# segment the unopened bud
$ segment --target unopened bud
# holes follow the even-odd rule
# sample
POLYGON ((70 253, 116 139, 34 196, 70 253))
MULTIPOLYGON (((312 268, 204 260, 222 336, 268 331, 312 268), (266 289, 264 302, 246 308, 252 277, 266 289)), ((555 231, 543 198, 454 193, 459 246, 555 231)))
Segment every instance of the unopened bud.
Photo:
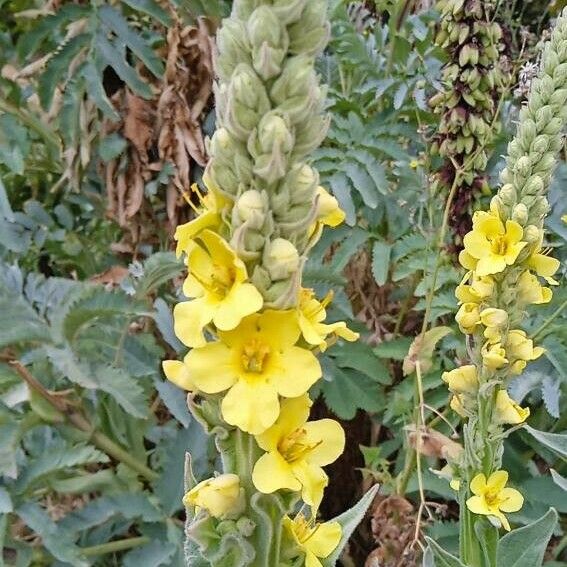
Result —
POLYGON ((266 246, 264 253, 264 265, 268 272, 272 281, 282 280, 287 278, 299 269, 299 254, 295 246, 288 240, 281 238, 277 238, 266 246))
POLYGON ((539 242, 541 235, 541 231, 537 226, 533 225, 528 225, 524 230, 523 236, 523 240, 531 244, 539 242))
POLYGON ((248 221, 252 219, 254 221, 254 225, 261 226, 265 215, 265 209, 266 205, 261 193, 257 190, 248 190, 241 195, 236 202, 235 209, 237 211, 239 218, 242 222, 248 221))
POLYGON ((520 224, 520 225, 524 225, 527 221, 528 217, 528 209, 524 203, 520 203, 515 205, 512 211, 512 220, 520 224))

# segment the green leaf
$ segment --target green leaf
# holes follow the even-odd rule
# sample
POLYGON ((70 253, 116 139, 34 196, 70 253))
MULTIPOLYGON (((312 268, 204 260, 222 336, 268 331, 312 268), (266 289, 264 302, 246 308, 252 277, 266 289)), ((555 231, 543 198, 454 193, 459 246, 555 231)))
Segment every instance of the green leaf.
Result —
POLYGON ((561 434, 549 433, 537 430, 526 424, 523 428, 534 437, 538 441, 550 449, 558 453, 563 457, 567 457, 567 434, 561 434))
POLYGON ((6 489, 0 486, 0 515, 9 513, 13 511, 13 505, 12 500, 10 495, 6 489))
POLYGON ((333 194, 337 199, 341 208, 344 210, 346 217, 346 223, 352 227, 356 221, 356 210, 351 191, 352 191, 350 183, 348 178, 342 171, 338 171, 331 176, 328 180, 330 186, 333 194))
POLYGON ((175 545, 169 542, 155 540, 147 544, 131 551, 124 555, 122 562, 123 567, 157 567, 170 565, 170 560, 176 551, 175 545))
POLYGON ((382 395, 378 384, 371 378, 363 374, 336 366, 330 357, 324 366, 325 380, 321 382, 320 386, 327 405, 340 419, 349 420, 355 417, 357 409, 361 409, 371 412, 379 411, 382 406, 382 395))
POLYGON ((155 290, 161 285, 169 281, 177 276, 185 269, 182 261, 178 259, 173 252, 158 252, 149 257, 143 266, 143 275, 136 285, 136 295, 139 297, 145 297, 155 290))
POLYGON ((102 81, 103 72, 98 70, 92 61, 86 61, 80 72, 85 81, 86 87, 90 97, 107 118, 116 121, 120 119, 120 115, 116 111, 106 94, 102 81))
POLYGON ((107 463, 109 460, 108 456, 92 446, 82 444, 72 447, 63 444, 51 445, 46 450, 37 457, 30 459, 30 463, 20 474, 15 485, 16 491, 21 493, 27 490, 35 483, 39 481, 45 482, 45 477, 62 470, 87 464, 107 463))
POLYGON ((98 16, 108 29, 115 33, 118 39, 134 53, 158 79, 162 77, 164 70, 164 66, 162 60, 156 55, 152 49, 129 25, 126 19, 114 8, 104 3, 98 10, 98 16))
POLYGON ((553 469, 551 469, 550 471, 554 482, 559 486, 562 490, 567 492, 567 478, 566 478, 562 476, 553 469))
POLYGON ((372 273, 375 280, 379 286, 383 286, 387 280, 389 269, 390 258, 392 249, 392 245, 388 243, 380 241, 376 241, 373 245, 372 254, 372 273))
POLYGON ((433 540, 426 536, 426 540, 428 544, 428 548, 431 552, 434 558, 432 565, 435 567, 466 567, 459 559, 445 550, 438 544, 433 540))
POLYGON ((373 209, 377 207, 379 200, 379 196, 374 182, 364 167, 357 162, 350 161, 345 166, 345 171, 350 179, 355 190, 359 192, 366 206, 367 206, 373 209))
POLYGON ((372 503, 379 489, 379 485, 374 485, 358 502, 355 506, 351 508, 331 521, 337 522, 341 525, 342 531, 341 539, 338 545, 332 553, 327 558, 321 559, 322 567, 334 567, 339 559, 341 553, 348 542, 352 534, 364 517, 368 509, 372 503))
POLYGON ((44 71, 41 75, 38 82, 38 93, 42 107, 46 110, 50 108, 56 90, 68 75, 72 61, 90 42, 90 36, 86 34, 81 34, 72 38, 62 46, 58 50, 50 59, 47 64, 44 71))
POLYGON ((113 68, 119 77, 137 94, 146 99, 150 99, 153 95, 150 86, 140 78, 136 70, 126 61, 123 51, 109 41, 103 33, 99 33, 96 37, 96 41, 97 53, 106 64, 113 68))
POLYGON ((153 0, 122 0, 123 3, 138 11, 149 15, 154 18, 166 27, 170 27, 172 23, 171 16, 153 0))
POLYGON ((116 158, 127 148, 127 140, 117 133, 114 133, 100 140, 98 151, 101 158, 105 163, 107 163, 116 158))
POLYGON ((58 560, 76 567, 88 567, 89 563, 81 558, 80 550, 74 543, 72 533, 60 528, 47 514, 39 505, 28 501, 17 509, 16 513, 31 530, 41 537, 43 546, 58 560))
POLYGON ((373 351, 379 358, 403 361, 408 352, 412 341, 412 337, 402 337, 400 338, 380 343, 374 347, 373 351))
POLYGON ((365 230, 355 227, 341 243, 338 249, 334 254, 331 263, 334 270, 340 272, 345 268, 351 258, 368 239, 370 235, 365 230))
POLYGON ((515 530, 505 535, 500 541, 498 549, 497 564, 500 567, 541 567, 547 546, 557 522, 558 516, 556 511, 552 508, 544 516, 529 525, 515 530))

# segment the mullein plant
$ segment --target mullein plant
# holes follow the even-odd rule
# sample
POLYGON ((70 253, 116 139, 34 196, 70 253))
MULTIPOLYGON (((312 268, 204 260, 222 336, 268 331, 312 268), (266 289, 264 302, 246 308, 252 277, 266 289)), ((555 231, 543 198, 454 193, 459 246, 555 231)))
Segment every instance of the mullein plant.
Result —
POLYGON ((520 407, 506 392, 510 381, 523 372, 529 362, 538 359, 544 352, 523 330, 531 305, 541 305, 550 302, 559 262, 548 255, 549 250, 544 246, 544 219, 549 210, 546 194, 563 140, 562 131, 567 119, 567 11, 559 19, 542 53, 538 77, 533 80, 527 103, 521 108, 516 136, 509 144, 506 165, 501 174, 502 187, 492 199, 489 210, 475 211, 472 230, 464 236, 464 248, 459 257, 461 265, 468 271, 456 291, 460 306, 456 318, 461 331, 466 335, 470 363, 445 373, 443 377, 452 395, 450 407, 463 418, 464 447, 458 458, 449 464, 453 487, 458 491, 461 510, 461 560, 465 565, 475 567, 496 565, 490 555, 498 539, 498 529, 511 530, 506 514, 521 510, 523 498, 519 491, 508 486, 508 472, 502 469, 503 442, 507 435, 522 424, 530 414, 529 409, 520 407), (479 542, 480 527, 486 528, 488 542, 479 542))
POLYGON ((489 191, 485 174, 490 149, 500 129, 500 122, 496 119, 499 102, 510 81, 502 27, 495 18, 496 1, 468 0, 441 0, 437 5, 441 18, 435 42, 447 54, 448 60, 442 70, 440 91, 430 99, 430 104, 434 112, 440 116, 440 123, 431 146, 431 153, 444 159, 443 164, 437 175, 436 182, 439 188, 448 188, 456 183, 451 212, 451 225, 456 236, 460 238, 470 229, 470 207, 474 197, 489 191))
POLYGON ((225 20, 218 34, 216 101, 217 129, 209 143, 210 160, 204 173, 205 194, 194 187, 200 202, 194 219, 176 229, 177 254, 184 257, 188 272, 183 287, 184 300, 174 307, 174 328, 178 338, 190 349, 182 361, 170 360, 162 363, 167 378, 188 392, 188 405, 193 415, 215 439, 223 472, 196 484, 188 459, 186 477, 186 560, 188 565, 282 567, 304 565, 318 567, 335 553, 347 534, 339 521, 317 523, 316 515, 329 479, 322 468, 340 457, 346 440, 340 424, 330 419, 309 421, 311 402, 307 391, 323 374, 316 355, 340 337, 350 342, 358 338, 343 322, 325 323, 328 298, 318 301, 313 290, 302 287, 302 271, 308 252, 319 239, 324 226, 337 226, 345 218, 336 200, 320 185, 317 171, 307 163, 307 155, 323 141, 330 119, 323 113, 325 93, 314 70, 314 61, 326 44, 329 33, 326 0, 235 0, 231 17, 225 20))

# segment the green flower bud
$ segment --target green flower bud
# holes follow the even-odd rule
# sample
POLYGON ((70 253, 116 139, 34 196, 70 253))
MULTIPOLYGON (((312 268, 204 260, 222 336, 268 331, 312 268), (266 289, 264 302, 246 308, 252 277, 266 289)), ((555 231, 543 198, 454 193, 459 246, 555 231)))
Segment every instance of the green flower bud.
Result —
POLYGON ((280 74, 282 63, 286 55, 288 44, 288 37, 286 32, 276 14, 269 6, 261 6, 254 11, 248 22, 248 32, 252 48, 252 53, 253 67, 265 81, 280 74))
POLYGON ((531 244, 539 242, 541 231, 537 226, 533 225, 528 225, 524 230, 523 236, 523 240, 531 244))
POLYGON ((301 53, 311 56, 316 56, 322 51, 328 40, 330 32, 330 25, 327 19, 327 4, 326 0, 311 0, 306 6, 301 18, 295 23, 288 27, 288 31, 290 42, 289 49, 290 53, 295 54, 301 53))
POLYGON ((527 206, 523 203, 519 203, 513 207, 512 214, 512 220, 522 225, 526 223, 528 219, 528 210, 527 206))
POLYGON ((298 271, 300 263, 299 254, 295 246, 288 240, 281 238, 277 238, 265 246, 264 250, 263 265, 266 269, 272 281, 283 280, 288 278, 298 271))
POLYGON ((248 65, 252 65, 251 52, 251 47, 246 32, 246 28, 243 23, 233 19, 226 19, 217 34, 217 44, 219 55, 215 62, 215 69, 220 79, 224 81, 228 81, 233 71, 240 63, 244 63, 248 65))
POLYGON ((245 64, 241 64, 234 70, 228 89, 227 104, 228 108, 221 110, 221 124, 233 135, 240 140, 246 141, 254 128, 258 123, 262 116, 270 110, 270 102, 263 84, 252 68, 245 64))
POLYGON ((541 177, 537 175, 532 175, 527 181, 523 187, 522 194, 527 196, 530 195, 537 195, 541 193, 544 189, 545 185, 541 177))
POLYGON ((238 220, 242 222, 248 221, 255 228, 259 228, 263 225, 268 205, 266 196, 256 190, 248 190, 243 193, 237 200, 233 209, 238 216, 238 220))

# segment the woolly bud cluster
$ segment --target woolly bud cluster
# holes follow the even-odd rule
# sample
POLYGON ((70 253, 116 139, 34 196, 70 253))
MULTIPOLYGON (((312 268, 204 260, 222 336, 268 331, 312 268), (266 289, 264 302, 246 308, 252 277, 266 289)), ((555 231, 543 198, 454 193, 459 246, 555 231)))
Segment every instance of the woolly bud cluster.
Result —
POLYGON ((436 39, 436 44, 447 52, 449 59, 442 71, 442 89, 430 100, 430 104, 436 114, 440 114, 440 125, 432 146, 432 153, 440 155, 445 160, 437 181, 443 186, 451 186, 455 179, 457 168, 462 170, 453 204, 452 219, 454 231, 462 236, 469 227, 469 207, 475 192, 485 190, 486 180, 483 174, 488 161, 488 152, 495 136, 499 131, 500 125, 495 119, 499 99, 505 86, 509 81, 506 62, 502 28, 494 18, 494 3, 477 0, 442 0, 438 6, 441 12, 441 23, 436 39))
POLYGON ((284 308, 296 305, 303 257, 313 243, 313 225, 317 219, 317 202, 318 173, 305 163, 306 156, 321 143, 328 128, 328 117, 323 114, 325 93, 314 70, 314 60, 326 43, 329 32, 325 0, 236 2, 233 14, 219 32, 216 65, 219 81, 216 87, 218 129, 209 143, 210 160, 206 174, 211 184, 219 190, 228 201, 239 203, 245 194, 249 200, 251 192, 262 201, 262 214, 252 222, 233 214, 228 238, 240 257, 244 259, 252 281, 261 292, 269 306, 284 308), (282 255, 284 240, 287 253, 282 255))

